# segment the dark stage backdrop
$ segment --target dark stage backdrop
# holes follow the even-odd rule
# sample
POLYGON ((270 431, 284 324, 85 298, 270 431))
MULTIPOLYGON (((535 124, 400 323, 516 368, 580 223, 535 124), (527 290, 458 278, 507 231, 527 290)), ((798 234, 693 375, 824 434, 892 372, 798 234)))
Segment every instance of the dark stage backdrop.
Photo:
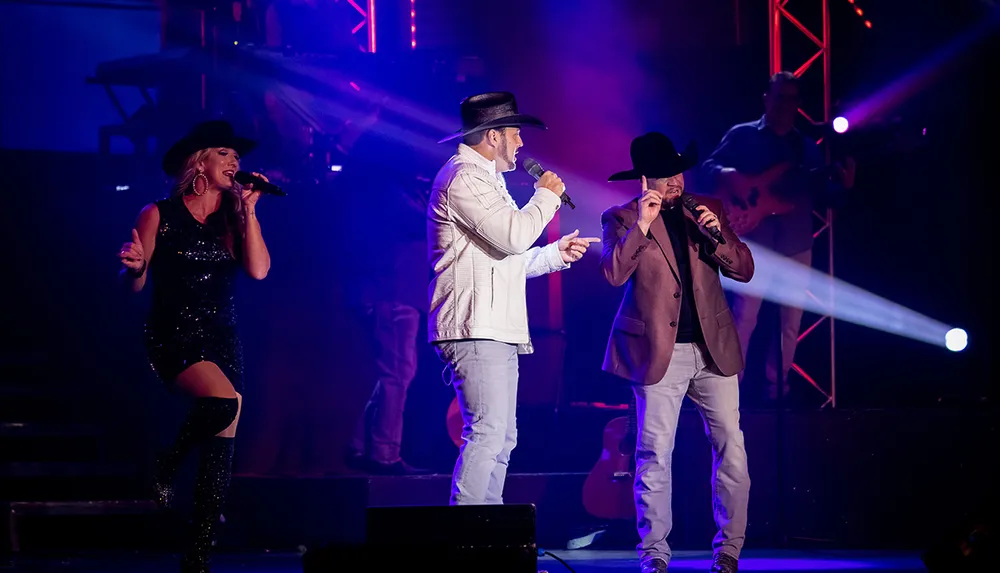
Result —
MULTIPOLYGON (((516 91, 523 110, 542 116, 551 126, 547 132, 525 132, 526 151, 565 167, 579 210, 561 212, 561 230, 598 234, 600 211, 630 198, 634 189, 603 184, 608 174, 628 166, 628 141, 645 130, 666 130, 678 141, 696 140, 706 155, 730 123, 757 118, 767 67, 765 8, 749 8, 743 44, 737 44, 729 2, 677 3, 655 15, 633 3, 582 2, 539 8, 537 2, 513 1, 487 18, 468 1, 461 10, 426 0, 420 18, 457 17, 428 48, 481 55, 488 73, 484 88, 516 91)), ((996 91, 975 63, 996 55, 995 40, 957 59, 902 107, 907 126, 927 122, 928 134, 911 153, 888 152, 875 135, 858 139, 859 183, 837 220, 837 276, 889 299, 969 331, 973 344, 961 355, 842 322, 838 328, 838 380, 841 407, 962 406, 996 399, 989 354, 994 304, 988 274, 989 256, 985 201, 992 187, 984 145, 996 91)), ((108 161, 93 156, 5 151, 2 157, 8 192, 0 217, 0 237, 7 250, 4 342, 8 348, 46 352, 54 376, 85 395, 79 405, 112 428, 122 456, 147 457, 147 438, 162 439, 184 404, 164 391, 148 370, 139 335, 146 299, 115 292, 116 253, 141 206, 166 194, 155 168, 123 155, 108 161), (109 189, 119 178, 132 185, 126 192, 109 189)), ((292 189, 288 198, 262 201, 260 215, 273 260, 272 274, 263 282, 243 281, 239 300, 247 354, 248 382, 237 465, 242 473, 285 475, 343 473, 342 453, 372 386, 363 318, 343 297, 352 275, 342 263, 344 250, 364 249, 364 236, 349 244, 335 240, 342 200, 327 188, 292 189)), ((595 252, 564 274, 565 334, 552 340, 545 334, 546 282, 541 279, 529 282, 531 322, 547 349, 524 361, 522 394, 536 392, 524 414, 523 450, 513 461, 513 472, 552 466, 544 451, 559 448, 576 451, 560 469, 586 470, 600 449, 596 441, 558 442, 543 422, 558 406, 546 385, 560 383, 561 412, 570 401, 620 401, 625 388, 599 371, 608 329, 622 293, 602 281, 595 252), (565 365, 561 381, 538 373, 553 365, 565 365)), ((887 8, 882 38, 922 37, 920 50, 880 39, 881 47, 858 42, 858 57, 848 56, 853 36, 869 33, 839 14, 836 66, 859 65, 864 71, 842 97, 858 97, 907 72, 962 28, 957 14, 928 14, 906 30, 895 30, 887 8), (865 48, 889 55, 866 59, 865 48)), ((408 406, 405 454, 412 462, 447 470, 456 455, 443 426, 452 391, 440 382, 441 365, 425 344, 408 406)), ((804 343, 800 360, 820 372, 824 367, 825 339, 804 343)), ((531 191, 527 177, 519 172, 510 178, 514 196, 522 203, 531 191)), ((457 101, 441 105, 457 121, 457 101)))

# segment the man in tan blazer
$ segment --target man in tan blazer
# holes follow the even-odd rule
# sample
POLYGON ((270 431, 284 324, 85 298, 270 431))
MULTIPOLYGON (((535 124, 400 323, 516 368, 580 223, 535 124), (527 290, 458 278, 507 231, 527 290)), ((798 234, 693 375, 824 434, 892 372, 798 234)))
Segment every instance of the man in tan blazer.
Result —
POLYGON ((634 168, 612 175, 608 181, 641 180, 641 197, 602 214, 603 238, 602 270, 609 283, 626 289, 612 329, 602 369, 632 382, 636 401, 637 427, 635 493, 639 542, 637 547, 643 573, 664 573, 672 553, 666 540, 672 526, 671 497, 671 456, 683 396, 690 396, 705 421, 706 432, 713 449, 713 506, 719 531, 714 540, 712 573, 735 573, 745 536, 749 480, 743 435, 739 423, 739 392, 737 374, 744 366, 740 342, 721 285, 720 274, 745 283, 753 277, 754 265, 750 249, 733 233, 717 200, 684 194, 684 172, 698 162, 693 143, 680 155, 665 134, 649 133, 633 140, 630 151, 634 168))

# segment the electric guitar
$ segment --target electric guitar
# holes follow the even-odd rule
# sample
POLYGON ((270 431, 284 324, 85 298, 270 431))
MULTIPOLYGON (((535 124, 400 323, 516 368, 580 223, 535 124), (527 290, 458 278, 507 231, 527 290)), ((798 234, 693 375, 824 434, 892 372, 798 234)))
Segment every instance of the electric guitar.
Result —
POLYGON ((627 416, 614 418, 608 422, 603 431, 603 449, 601 455, 588 475, 583 486, 583 504, 586 511, 592 516, 603 519, 631 519, 635 517, 635 512, 633 488, 635 472, 635 453, 637 437, 637 425, 634 397, 629 406, 627 416))
POLYGON ((772 167, 760 174, 752 176, 743 176, 742 185, 737 186, 730 182, 721 184, 716 191, 716 196, 722 199, 725 213, 734 232, 738 235, 745 235, 753 230, 768 216, 784 214, 790 212, 795 206, 775 197, 772 189, 793 165, 789 162, 783 162, 772 167))

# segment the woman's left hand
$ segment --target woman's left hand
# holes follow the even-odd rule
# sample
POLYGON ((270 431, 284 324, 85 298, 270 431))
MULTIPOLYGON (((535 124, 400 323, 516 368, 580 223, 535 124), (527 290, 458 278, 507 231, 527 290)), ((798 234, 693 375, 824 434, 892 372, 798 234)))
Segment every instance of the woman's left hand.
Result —
MULTIPOLYGON (((261 193, 258 191, 253 189, 253 183, 242 186, 242 201, 244 210, 250 212, 254 210, 256 202, 259 200, 261 193)), ((260 178, 266 182, 270 180, 264 175, 256 172, 252 172, 253 175, 260 178)))

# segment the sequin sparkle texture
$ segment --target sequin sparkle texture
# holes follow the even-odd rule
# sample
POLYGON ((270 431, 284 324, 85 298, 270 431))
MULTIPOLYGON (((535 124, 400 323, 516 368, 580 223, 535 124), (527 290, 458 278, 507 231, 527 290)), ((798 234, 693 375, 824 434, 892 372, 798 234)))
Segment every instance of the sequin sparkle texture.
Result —
POLYGON ((152 286, 152 302, 145 328, 146 342, 152 368, 166 381, 171 381, 188 366, 201 361, 212 361, 219 366, 239 393, 242 389, 243 365, 242 347, 237 333, 234 288, 240 266, 225 244, 221 211, 214 214, 204 224, 195 219, 180 197, 157 201, 160 217, 155 247, 149 269, 152 286))

